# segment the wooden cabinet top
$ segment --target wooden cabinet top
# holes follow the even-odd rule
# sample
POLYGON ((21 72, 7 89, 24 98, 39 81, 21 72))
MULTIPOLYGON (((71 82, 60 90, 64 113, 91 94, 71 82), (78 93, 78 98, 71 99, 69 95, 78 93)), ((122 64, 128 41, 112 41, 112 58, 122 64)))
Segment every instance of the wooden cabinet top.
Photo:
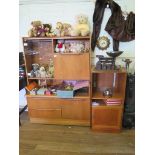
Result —
POLYGON ((92 73, 127 73, 125 68, 122 68, 118 70, 96 70, 94 66, 93 66, 91 70, 92 73))
POLYGON ((52 40, 57 39, 90 39, 90 36, 81 37, 83 36, 73 37, 69 36, 59 37, 55 36, 57 37, 23 37, 24 40, 48 40, 52 39, 50 40, 54 39, 52 40))

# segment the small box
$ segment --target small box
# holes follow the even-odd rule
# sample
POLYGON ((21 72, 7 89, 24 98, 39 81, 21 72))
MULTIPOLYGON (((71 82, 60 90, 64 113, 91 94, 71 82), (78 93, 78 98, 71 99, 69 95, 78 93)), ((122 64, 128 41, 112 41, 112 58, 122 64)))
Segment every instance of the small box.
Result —
POLYGON ((45 88, 41 88, 37 91, 37 95, 44 95, 46 90, 48 89, 45 88))
POLYGON ((57 97, 62 98, 73 98, 74 94, 74 91, 72 90, 57 90, 57 97))

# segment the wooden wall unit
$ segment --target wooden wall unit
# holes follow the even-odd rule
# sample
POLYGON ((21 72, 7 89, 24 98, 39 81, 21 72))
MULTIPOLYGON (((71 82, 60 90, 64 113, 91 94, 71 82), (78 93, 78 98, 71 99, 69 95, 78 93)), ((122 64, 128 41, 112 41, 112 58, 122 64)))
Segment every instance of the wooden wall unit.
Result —
POLYGON ((38 82, 41 79, 45 80, 50 85, 58 84, 64 80, 86 80, 89 82, 88 91, 83 93, 76 93, 74 97, 67 99, 59 98, 55 95, 33 95, 27 94, 28 110, 29 115, 31 123, 55 124, 70 125, 74 125, 91 126, 93 131, 112 132, 117 132, 121 131, 122 123, 122 119, 124 104, 126 81, 126 71, 122 70, 116 71, 112 70, 106 71, 99 71, 92 69, 91 71, 91 61, 90 63, 91 56, 90 47, 89 51, 82 53, 56 53, 55 48, 57 40, 63 39, 68 42, 77 40, 78 41, 86 41, 90 43, 90 37, 64 37, 42 38, 32 38, 24 37, 23 40, 24 52, 26 68, 27 80, 28 84, 34 81, 38 82), (28 76, 28 74, 32 69, 32 64, 37 63, 43 65, 49 65, 51 58, 54 63, 54 77, 50 78, 33 78, 28 76), (113 88, 113 96, 110 98, 103 96, 103 90, 106 88, 113 88), (120 105, 106 105, 105 102, 111 99, 114 99, 121 103, 120 105), (94 106, 93 103, 94 102, 100 103, 94 106))
POLYGON ((126 72, 125 70, 113 71, 99 71, 93 70, 92 73, 92 119, 91 117, 92 123, 92 130, 94 131, 107 132, 120 132, 122 127, 123 110, 124 106, 125 91, 126 83, 126 72), (108 97, 103 95, 103 91, 107 88, 111 88, 113 92, 113 93, 112 97, 108 97), (109 101, 114 101, 118 103, 120 105, 111 105, 105 104, 109 101), (94 102, 98 104, 97 105, 93 105, 94 102))
POLYGON ((55 49, 57 41, 62 39, 67 42, 71 42, 78 41, 85 43, 85 41, 90 42, 90 36, 86 37, 66 37, 38 38, 34 38, 24 37, 23 40, 24 51, 28 84, 35 81, 39 84, 38 80, 46 80, 49 86, 61 82, 64 80, 85 80, 89 81, 88 92, 83 92, 81 93, 77 92, 73 98, 65 99, 59 98, 54 94, 49 96, 47 95, 33 95, 27 94, 28 110, 29 116, 32 123, 58 124, 90 126, 90 71, 90 50, 83 53, 55 53, 55 49), (49 65, 51 59, 54 63, 54 78, 45 78, 31 77, 27 74, 31 72, 33 63, 37 63, 41 65, 49 65))

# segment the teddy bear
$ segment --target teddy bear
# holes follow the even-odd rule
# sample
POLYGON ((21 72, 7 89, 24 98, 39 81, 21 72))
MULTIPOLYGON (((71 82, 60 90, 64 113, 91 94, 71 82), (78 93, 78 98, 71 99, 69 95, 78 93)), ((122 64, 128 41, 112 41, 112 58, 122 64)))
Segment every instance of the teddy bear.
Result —
POLYGON ((45 35, 45 31, 41 22, 42 21, 32 21, 31 23, 32 27, 28 32, 28 36, 31 37, 44 37, 45 35))
POLYGON ((71 36, 88 36, 90 34, 90 30, 88 22, 88 17, 85 15, 81 14, 77 16, 77 24, 72 28, 71 32, 71 36))
POLYGON ((84 48, 84 44, 80 43, 78 43, 74 42, 70 44, 70 52, 75 53, 80 53, 84 52, 85 46, 84 48))
POLYGON ((63 37, 64 36, 63 23, 59 22, 56 23, 56 28, 55 33, 56 31, 56 36, 61 37, 59 36, 63 37))
POLYGON ((33 77, 40 77, 39 68, 39 64, 35 63, 33 64, 32 65, 32 69, 30 73, 30 76, 33 77))
POLYGON ((56 35, 54 31, 53 29, 52 31, 52 25, 50 24, 43 24, 43 27, 45 31, 45 36, 47 37, 51 37, 56 35))
POLYGON ((57 42, 55 50, 56 53, 64 53, 65 51, 65 49, 64 40, 60 39, 62 40, 57 40, 57 42))
POLYGON ((72 27, 71 25, 67 23, 63 23, 63 26, 64 36, 70 36, 71 35, 71 31, 72 27))
POLYGON ((41 66, 39 69, 39 71, 40 77, 45 78, 43 77, 47 77, 47 73, 44 66, 41 66))

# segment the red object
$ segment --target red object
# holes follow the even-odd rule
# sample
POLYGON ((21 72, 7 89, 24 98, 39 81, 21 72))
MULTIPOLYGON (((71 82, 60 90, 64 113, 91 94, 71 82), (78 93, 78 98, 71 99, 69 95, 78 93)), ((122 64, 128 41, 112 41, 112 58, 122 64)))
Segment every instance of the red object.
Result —
POLYGON ((106 101, 106 105, 121 105, 122 104, 122 100, 120 99, 109 99, 106 101))
POLYGON ((63 43, 59 43, 58 46, 58 48, 62 48, 63 47, 63 43))

